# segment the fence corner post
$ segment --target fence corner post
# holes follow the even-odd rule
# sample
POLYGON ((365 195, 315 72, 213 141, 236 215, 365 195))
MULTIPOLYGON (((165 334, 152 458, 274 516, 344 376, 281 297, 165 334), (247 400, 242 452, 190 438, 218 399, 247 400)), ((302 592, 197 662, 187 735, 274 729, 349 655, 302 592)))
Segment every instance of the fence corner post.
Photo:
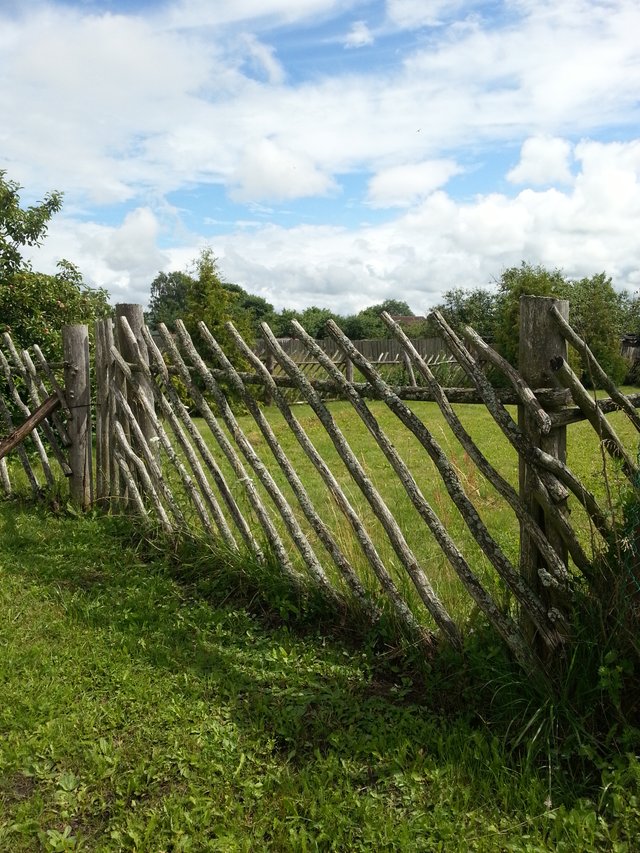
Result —
POLYGON ((71 415, 68 433, 71 441, 69 459, 72 472, 70 480, 70 499, 73 504, 83 509, 88 508, 93 501, 93 476, 91 426, 91 387, 88 325, 66 325, 62 330, 64 361, 65 396, 71 415))
MULTIPOLYGON (((567 358, 567 344, 550 313, 550 307, 554 304, 565 319, 569 317, 569 301, 552 297, 524 295, 520 298, 519 353, 519 373, 531 389, 555 386, 550 367, 551 359, 558 355, 567 358)), ((554 591, 542 584, 539 573, 544 561, 530 536, 521 524, 520 537, 520 571, 530 588, 536 592, 546 609, 559 608, 554 591)), ((547 521, 543 510, 536 498, 531 483, 532 472, 521 457, 519 471, 520 497, 531 515, 538 523, 560 558, 568 564, 568 551, 563 539, 547 521)), ((518 424, 535 446, 566 463, 566 426, 556 427, 547 435, 542 435, 534 421, 523 406, 518 406, 518 424)), ((525 632, 535 647, 535 628, 527 616, 523 614, 522 621, 525 632)))

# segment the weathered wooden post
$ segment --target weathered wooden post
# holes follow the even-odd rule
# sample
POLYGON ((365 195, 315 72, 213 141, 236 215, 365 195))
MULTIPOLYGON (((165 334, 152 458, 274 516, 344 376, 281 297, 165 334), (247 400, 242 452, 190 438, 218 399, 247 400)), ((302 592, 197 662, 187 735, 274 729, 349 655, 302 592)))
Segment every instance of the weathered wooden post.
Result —
MULTIPOLYGON (((567 359, 567 344, 550 313, 551 306, 555 306, 564 318, 568 319, 570 302, 549 297, 522 295, 520 301, 519 371, 530 388, 554 387, 550 362, 557 355, 567 359)), ((548 609, 561 607, 561 603, 553 589, 544 586, 540 578, 539 570, 545 563, 527 531, 521 525, 520 540, 520 568, 523 576, 548 609)), ((537 520, 557 553, 566 564, 568 560, 567 548, 563 540, 547 520, 544 512, 536 500, 531 482, 532 473, 521 457, 519 474, 520 484, 520 496, 533 518, 537 520)), ((558 427, 543 436, 533 418, 523 406, 518 406, 519 425, 536 446, 564 462, 566 461, 566 427, 558 427)), ((525 613, 522 624, 531 641, 535 647, 535 628, 525 613)), ((566 501, 558 509, 567 513, 566 501)))
POLYGON ((65 395, 70 414, 70 421, 68 431, 71 442, 69 457, 72 473, 70 479, 70 498, 72 503, 84 509, 90 505, 93 499, 92 449, 91 438, 91 392, 88 327, 84 325, 63 326, 62 330, 64 361, 65 395))
MULTIPOLYGON (((145 324, 143 306, 136 304, 121 304, 116 304, 116 330, 118 349, 126 362, 133 364, 137 362, 137 354, 122 332, 120 324, 120 317, 126 319, 135 337, 140 355, 146 364, 149 364, 148 349, 141 330, 145 324)), ((126 396, 146 440, 151 447, 155 446, 156 432, 151 420, 145 412, 142 406, 138 404, 134 392, 127 388, 126 396)), ((154 405, 153 391, 147 379, 140 373, 138 377, 141 385, 150 404, 154 405)))
MULTIPOLYGON (((271 351, 268 350, 264 358, 264 364, 270 376, 273 376, 275 365, 275 359, 271 351)), ((273 401, 272 394, 269 385, 265 383, 264 398, 264 402, 265 406, 271 406, 273 401)))
POLYGON ((115 367, 111 351, 114 341, 112 318, 98 319, 95 325, 95 380, 96 390, 95 394, 96 406, 95 422, 96 444, 96 501, 104 503, 115 503, 120 493, 120 471, 115 455, 115 399, 112 386, 115 367))
POLYGON ((353 363, 351 359, 345 356, 346 360, 345 365, 345 378, 349 383, 353 383, 354 375, 354 367, 353 363))

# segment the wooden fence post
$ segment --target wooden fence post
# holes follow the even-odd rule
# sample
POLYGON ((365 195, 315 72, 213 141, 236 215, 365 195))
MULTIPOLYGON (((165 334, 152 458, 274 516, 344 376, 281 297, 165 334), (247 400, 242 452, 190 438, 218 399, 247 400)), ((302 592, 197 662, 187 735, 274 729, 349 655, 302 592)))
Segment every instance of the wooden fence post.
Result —
MULTIPOLYGON (((264 358, 264 363, 270 376, 272 376, 275 368, 275 359, 271 351, 268 349, 264 358)), ((269 384, 265 382, 264 391, 264 402, 265 406, 271 406, 273 401, 272 395, 269 384)))
POLYGON ((114 360, 110 350, 114 342, 112 317, 96 320, 95 329, 95 391, 96 479, 95 488, 97 501, 105 505, 115 503, 120 493, 120 469, 115 456, 115 400, 112 387, 114 372, 114 360))
POLYGON ((70 480, 70 498, 72 503, 84 509, 90 505, 93 499, 92 448, 91 443, 91 393, 88 326, 84 325, 63 326, 62 330, 64 361, 65 395, 70 414, 69 435, 71 442, 69 457, 72 472, 70 480))
MULTIPOLYGON (((125 317, 136 339, 140 354, 145 363, 149 364, 148 349, 141 330, 145 324, 142 304, 116 304, 116 332, 118 349, 126 362, 134 364, 137 360, 137 356, 120 330, 120 318, 125 317)), ((153 449, 156 445, 156 432, 151 419, 145 412, 142 406, 138 404, 134 393, 127 388, 127 400, 132 408, 145 439, 153 449)), ((140 383, 151 406, 154 407, 154 397, 150 383, 141 373, 139 377, 140 383)))
MULTIPOLYGON (((550 312, 551 307, 555 306, 564 318, 568 319, 570 302, 549 297, 522 295, 520 300, 519 373, 531 389, 555 386, 550 363, 555 356, 567 357, 567 344, 550 312)), ((553 608, 562 609, 556 592, 542 584, 539 571, 545 564, 531 537, 521 525, 520 540, 520 571, 531 588, 537 593, 547 610, 553 608)), ((521 457, 519 474, 520 496, 533 518, 538 521, 549 541, 565 564, 569 561, 567 549, 563 540, 547 520, 544 512, 534 496, 534 489, 531 482, 532 473, 521 457)), ((518 421, 521 428, 539 448, 566 463, 566 427, 562 426, 551 430, 548 435, 543 435, 533 417, 523 406, 518 406, 518 421)), ((535 640, 535 629, 529 618, 523 615, 523 626, 533 645, 538 646, 535 640)), ((566 500, 558 507, 561 512, 567 513, 566 500)))

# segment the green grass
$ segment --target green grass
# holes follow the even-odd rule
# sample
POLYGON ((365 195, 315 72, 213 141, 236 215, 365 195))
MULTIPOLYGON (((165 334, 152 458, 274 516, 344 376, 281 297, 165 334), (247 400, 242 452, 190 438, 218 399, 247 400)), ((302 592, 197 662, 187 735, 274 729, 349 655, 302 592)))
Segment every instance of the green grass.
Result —
POLYGON ((573 737, 557 706, 541 703, 496 646, 484 639, 465 661, 445 655, 428 666, 389 644, 298 618, 251 595, 227 565, 221 573, 214 554, 183 569, 178 582, 173 555, 138 541, 123 520, 90 515, 80 519, 11 501, 0 504, 0 850, 14 851, 255 851, 376 850, 429 851, 634 851, 640 832, 640 770, 632 731, 596 756, 579 726, 573 737))

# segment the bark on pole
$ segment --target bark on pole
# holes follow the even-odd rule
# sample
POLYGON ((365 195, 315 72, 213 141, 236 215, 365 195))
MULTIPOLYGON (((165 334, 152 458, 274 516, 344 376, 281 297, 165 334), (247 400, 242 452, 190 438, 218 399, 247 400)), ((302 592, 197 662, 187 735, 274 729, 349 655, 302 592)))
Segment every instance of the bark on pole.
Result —
MULTIPOLYGON (((568 319, 570 302, 549 297, 522 295, 520 303, 519 373, 530 388, 548 387, 553 384, 550 361, 559 356, 567 360, 567 344, 551 314, 551 309, 554 305, 562 317, 568 319)), ((542 583, 540 570, 545 568, 544 560, 527 530, 521 525, 520 569, 523 577, 551 612, 560 606, 553 590, 542 583)), ((547 539, 564 562, 568 562, 567 548, 562 538, 545 517, 544 511, 536 499, 534 485, 535 473, 526 465, 521 456, 519 476, 521 499, 546 533, 547 539)), ((537 447, 564 463, 566 462, 566 427, 555 427, 545 435, 529 410, 520 404, 518 410, 518 421, 521 428, 537 447)), ((535 628, 527 615, 523 614, 523 626, 533 645, 538 646, 535 628)), ((562 513, 567 513, 566 500, 558 508, 562 513)))
POLYGON ((70 414, 69 435, 71 442, 69 453, 70 465, 72 472, 70 479, 70 498, 72 503, 84 509, 90 506, 93 499, 92 449, 91 444, 91 393, 88 326, 84 325, 63 326, 62 332, 64 357, 65 394, 70 414))
MULTIPOLYGON (((132 347, 120 327, 120 318, 125 317, 136 339, 141 357, 149 364, 148 349, 142 333, 142 329, 145 323, 143 305, 121 303, 116 305, 116 332, 118 349, 125 361, 131 364, 137 363, 137 354, 132 347)), ((146 441, 152 448, 156 448, 157 442, 156 433, 152 421, 145 412, 144 407, 138 404, 134 388, 127 388, 127 400, 135 413, 137 422, 140 427, 146 441)), ((140 383, 151 406, 154 405, 153 391, 146 377, 140 376, 140 383)))

